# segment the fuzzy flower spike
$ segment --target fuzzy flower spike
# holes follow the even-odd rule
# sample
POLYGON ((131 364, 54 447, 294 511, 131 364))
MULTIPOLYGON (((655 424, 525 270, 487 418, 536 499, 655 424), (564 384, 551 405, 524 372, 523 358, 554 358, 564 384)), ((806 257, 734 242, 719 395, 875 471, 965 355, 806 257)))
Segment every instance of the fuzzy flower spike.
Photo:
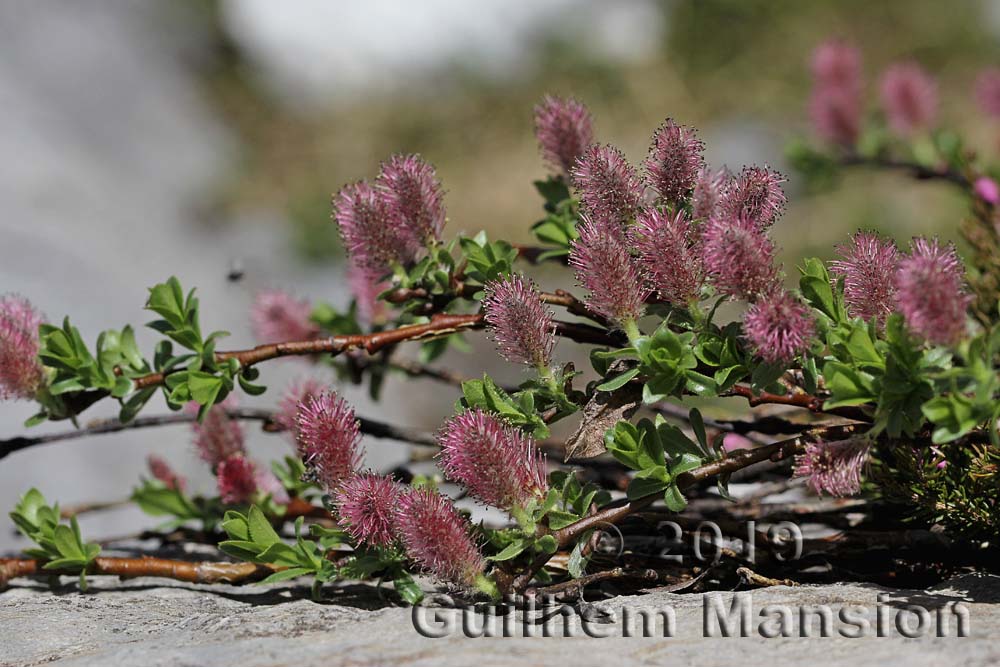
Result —
POLYGON ((25 298, 11 294, 0 296, 0 399, 33 399, 44 383, 44 372, 38 357, 40 345, 38 328, 44 319, 25 298))
POLYGON ((664 299, 677 306, 686 307, 697 298, 703 281, 703 266, 694 230, 682 209, 672 214, 651 208, 639 214, 633 235, 644 274, 650 285, 664 299))
POLYGON ((903 136, 910 136, 919 131, 930 129, 936 120, 938 105, 937 85, 933 78, 918 64, 911 62, 894 64, 886 70, 880 81, 880 92, 882 104, 889 124, 893 131, 903 136))
POLYGON ((424 245, 433 245, 440 240, 446 217, 443 201, 443 191, 434 168, 418 155, 393 155, 382 167, 376 183, 392 223, 408 230, 412 236, 424 245))
POLYGON ((567 179, 577 159, 593 141, 594 135, 592 118, 586 106, 573 98, 562 98, 548 95, 534 108, 535 132, 544 160, 559 171, 567 179))
POLYGON ((752 221, 761 231, 766 230, 774 223, 784 210, 787 199, 781 185, 786 179, 779 173, 767 167, 751 166, 745 168, 728 182, 720 209, 723 217, 734 219, 744 219, 752 221))
POLYGON ((470 534, 470 524, 459 513, 450 499, 430 489, 416 487, 401 495, 396 507, 395 522, 408 556, 422 568, 439 578, 462 586, 484 588, 484 572, 486 563, 470 534))
POLYGON ((534 284, 517 273, 508 277, 492 281, 485 286, 485 296, 483 303, 486 321, 501 355, 510 362, 532 365, 544 371, 551 364, 553 351, 556 342, 552 311, 544 305, 534 284))
POLYGON ((870 232, 857 232, 848 243, 836 247, 841 259, 831 263, 830 267, 833 273, 844 278, 844 295, 849 316, 859 317, 867 321, 873 319, 881 325, 894 308, 896 295, 895 276, 898 263, 898 253, 895 243, 870 232))
POLYGON ((744 318, 744 332, 758 356, 768 362, 775 363, 789 362, 808 349, 815 327, 809 308, 793 295, 782 289, 777 290, 757 300, 748 310, 744 318))
POLYGON ((677 124, 671 119, 667 119, 654 135, 645 166, 650 182, 662 201, 678 206, 687 200, 698 179, 700 171, 704 165, 704 143, 698 139, 694 129, 677 124))
POLYGON ((578 282, 589 292, 586 303, 591 309, 607 318, 620 327, 632 338, 639 336, 636 322, 643 315, 645 300, 649 294, 649 290, 641 276, 636 260, 631 255, 621 232, 586 220, 578 228, 579 238, 573 243, 568 263, 574 268, 578 282))
MULTIPOLYGON (((235 394, 230 394, 224 401, 210 408, 202 422, 193 422, 191 427, 194 437, 194 445, 201 459, 216 471, 223 462, 235 456, 246 456, 245 437, 243 428, 238 421, 229 417, 227 411, 238 407, 235 394)), ((192 401, 185 407, 189 414, 197 414, 200 406, 192 401)))
POLYGON ((319 333, 319 327, 309 319, 313 308, 307 300, 299 300, 284 291, 275 289, 258 292, 251 307, 251 323, 256 339, 262 343, 271 343, 314 339, 319 333))
POLYGON ((331 392, 325 392, 318 395, 309 396, 300 403, 296 419, 296 439, 300 456, 307 467, 312 470, 317 480, 328 493, 333 493, 340 483, 355 473, 362 457, 359 426, 353 410, 343 399, 331 392))
POLYGON ((966 311, 973 298, 965 289, 964 269, 953 245, 942 246, 936 239, 915 238, 912 242, 910 254, 900 260, 896 274, 897 306, 912 331, 934 344, 954 344, 962 338, 966 329, 966 311))
POLYGON ((358 542, 374 547, 389 547, 395 542, 394 513, 403 491, 400 485, 388 477, 369 473, 360 473, 344 480, 336 491, 334 502, 337 508, 339 525, 358 542))
POLYGON ((634 219, 641 207, 644 187, 641 179, 620 150, 610 145, 595 145, 589 147, 576 162, 572 172, 573 183, 579 194, 582 206, 592 222, 621 231, 629 221, 634 219))
POLYGON ((744 217, 739 219, 714 218, 705 223, 702 234, 701 247, 705 269, 720 294, 752 301, 759 295, 770 292, 778 280, 778 273, 774 263, 775 249, 769 238, 753 221, 744 217))
POLYGON ((814 52, 812 59, 812 68, 814 83, 809 103, 809 113, 816 132, 825 140, 833 144, 849 147, 856 143, 860 132, 863 107, 863 91, 861 65, 861 54, 857 48, 837 40, 831 40, 820 45, 814 52))
POLYGON ((864 438, 855 438, 841 441, 810 443, 806 445, 805 452, 795 458, 794 474, 798 477, 806 477, 809 486, 819 494, 826 493, 840 497, 854 495, 860 491, 862 473, 869 458, 871 442, 864 438))
POLYGON ((334 198, 334 218, 339 227, 345 247, 354 263, 378 275, 387 274, 393 262, 408 264, 414 260, 419 249, 419 244, 411 231, 398 216, 392 215, 379 192, 368 183, 362 181, 343 186, 334 198))
POLYGON ((479 409, 473 409, 452 417, 443 427, 438 437, 441 450, 438 456, 442 469, 447 477, 465 486, 473 496, 485 503, 503 509, 516 511, 527 506, 531 500, 541 500, 547 492, 544 457, 538 452, 531 437, 479 409))

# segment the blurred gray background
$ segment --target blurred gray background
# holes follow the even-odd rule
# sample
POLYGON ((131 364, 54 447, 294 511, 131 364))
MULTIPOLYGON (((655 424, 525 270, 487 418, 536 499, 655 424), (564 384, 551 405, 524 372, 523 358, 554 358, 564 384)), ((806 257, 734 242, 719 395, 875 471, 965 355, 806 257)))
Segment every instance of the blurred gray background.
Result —
MULTIPOLYGON (((173 274, 200 291, 203 328, 231 330, 224 347, 249 347, 248 307, 257 289, 283 287, 297 295, 346 305, 341 255, 328 211, 329 195, 344 182, 375 174, 379 160, 396 151, 420 151, 437 166, 447 189, 451 233, 483 229, 519 241, 530 241, 528 228, 541 211, 529 180, 545 176, 531 133, 531 107, 546 91, 578 95, 594 110, 599 140, 617 142, 634 161, 641 159, 653 130, 667 115, 700 128, 713 165, 767 162, 783 169, 782 147, 792 134, 806 130, 807 58, 815 43, 835 34, 862 45, 870 80, 890 60, 915 56, 942 79, 943 115, 995 152, 997 130, 974 111, 968 89, 978 67, 1000 64, 1000 3, 975 0, 952 2, 685 2, 556 0, 530 1, 327 2, 102 0, 89 2, 9 0, 0 5, 0 291, 24 294, 55 322, 68 313, 90 342, 104 328, 144 324, 145 288, 173 274), (234 263, 245 269, 243 282, 225 280, 234 263)), ((190 478, 194 489, 211 490, 211 479, 192 452, 188 427, 178 426, 77 440, 16 453, 0 462, 0 507, 5 511, 32 485, 63 504, 124 499, 144 469, 146 454, 157 451, 190 478)), ((828 256, 832 245, 857 226, 876 227, 901 237, 932 231, 954 239, 963 203, 941 187, 912 188, 891 176, 849 176, 840 192, 808 197, 793 178, 788 185, 792 206, 775 230, 788 262, 808 252, 828 256)), ((449 411, 456 395, 448 388, 393 379, 378 406, 353 387, 343 388, 362 414, 433 429, 449 411)), ((89 537, 125 534, 153 523, 128 508, 86 516, 82 523, 89 537)), ((476 355, 449 354, 444 364, 477 376, 484 366, 511 381, 518 372, 499 363, 482 337, 474 338, 476 355)), ((285 360, 262 368, 269 393, 242 403, 270 407, 288 380, 310 367, 285 360)), ((0 437, 18 435, 33 406, 23 402, 0 404, 0 437)), ((265 461, 289 450, 287 442, 248 427, 251 450, 265 461)), ((383 468, 407 460, 405 447, 371 440, 368 463, 383 468)), ((548 286, 567 286, 567 277, 548 271, 537 275, 548 286)), ((82 421, 116 414, 111 403, 88 410, 82 421)), ((0 532, 0 551, 21 545, 6 526, 0 532)), ((146 409, 149 414, 165 411, 159 397, 146 409)), ((154 337, 141 333, 140 344, 150 351, 154 337)), ((39 427, 38 432, 66 429, 66 423, 39 427)), ((561 359, 582 358, 561 348, 561 359)))

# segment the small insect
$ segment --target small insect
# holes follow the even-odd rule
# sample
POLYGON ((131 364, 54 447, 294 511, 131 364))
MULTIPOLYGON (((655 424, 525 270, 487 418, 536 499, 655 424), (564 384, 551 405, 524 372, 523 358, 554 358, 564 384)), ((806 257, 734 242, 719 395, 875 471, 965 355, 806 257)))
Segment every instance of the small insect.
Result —
POLYGON ((227 282, 236 283, 244 279, 245 273, 242 260, 238 258, 231 260, 229 268, 226 276, 227 282))

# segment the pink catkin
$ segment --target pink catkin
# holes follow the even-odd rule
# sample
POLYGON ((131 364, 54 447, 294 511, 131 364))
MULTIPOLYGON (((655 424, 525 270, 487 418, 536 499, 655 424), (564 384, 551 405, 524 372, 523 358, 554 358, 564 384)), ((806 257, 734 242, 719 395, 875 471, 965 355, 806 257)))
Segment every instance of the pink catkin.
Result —
POLYGON ((815 130, 823 139, 831 143, 849 147, 856 143, 860 132, 863 107, 862 92, 861 54, 858 49, 838 40, 830 40, 822 44, 814 51, 812 60, 813 86, 809 104, 809 113, 815 130))
POLYGON ((976 179, 973 186, 974 193, 983 201, 993 206, 1000 204, 1000 185, 993 179, 985 176, 981 176, 976 179))
POLYGON ((447 477, 465 486, 473 496, 485 503, 506 510, 526 507, 531 500, 541 500, 547 492, 544 457, 538 452, 531 437, 479 409, 473 409, 452 417, 444 426, 438 436, 440 447, 439 462, 447 477))
POLYGON ((645 166, 649 182, 659 195, 659 199, 676 206, 687 200, 695 184, 704 165, 704 143, 697 138, 696 131, 692 128, 677 124, 671 119, 667 119, 654 135, 645 166))
POLYGON ((395 521, 394 514, 403 492, 402 487, 390 478, 370 473, 362 473, 348 478, 337 489, 334 499, 338 515, 338 523, 355 541, 374 547, 389 547, 396 541, 395 521))
POLYGON ((243 455, 234 455, 221 462, 216 469, 216 481, 219 494, 223 502, 229 504, 246 504, 251 502, 258 491, 257 480, 257 470, 255 464, 243 455))
POLYGON ((994 67, 983 71, 976 77, 974 92, 976 102, 983 113, 994 118, 1000 118, 1000 68, 994 67))
POLYGON ((843 497, 857 494, 861 488, 861 477, 869 456, 871 446, 868 440, 858 438, 841 441, 831 442, 808 443, 803 454, 796 456, 794 472, 795 476, 807 478, 807 484, 819 494, 827 493, 834 496, 843 497))
POLYGON ((562 98, 548 95, 534 108, 535 132, 544 160, 561 173, 567 179, 577 159, 594 140, 593 123, 591 116, 585 105, 572 98, 562 98))
MULTIPOLYGON (((192 425, 195 446, 200 458, 215 470, 222 462, 234 456, 246 456, 244 431, 240 423, 227 415, 226 411, 237 407, 235 395, 230 394, 224 401, 210 408, 205 418, 201 423, 195 421, 192 425)), ((197 403, 191 402, 186 409, 192 414, 196 414, 200 408, 197 403)))
POLYGON ((274 423, 294 437, 297 426, 297 418, 300 405, 311 397, 318 396, 328 389, 329 384, 310 376, 296 378, 285 390, 279 402, 273 418, 274 423))
POLYGON ((40 345, 38 328, 44 319, 25 298, 13 294, 0 295, 0 399, 19 399, 32 400, 44 383, 44 372, 38 357, 40 345))
POLYGON ((364 180, 343 187, 334 198, 334 218, 339 227, 347 253, 356 264, 378 275, 386 274, 394 262, 406 265, 415 259, 420 245, 412 232, 399 217, 391 214, 381 193, 364 180))
POLYGON ((508 277, 492 281, 486 285, 483 306, 487 323, 493 338, 502 356, 512 363, 521 363, 538 366, 549 366, 556 341, 552 310, 542 303, 538 290, 531 281, 515 274, 508 277))
POLYGON ((402 542, 409 557, 422 568, 441 579, 471 588, 485 569, 485 561, 470 534, 470 524, 458 512, 451 500, 431 489, 417 488, 402 494, 396 507, 395 522, 402 542))
POLYGON ((809 308, 789 292, 779 289, 759 299, 751 305, 744 317, 744 331, 756 354, 766 361, 773 363, 786 363, 807 350, 815 330, 815 326, 809 308))
POLYGON ((691 217, 695 220, 707 220, 713 217, 718 213, 725 186, 731 176, 726 168, 712 170, 706 167, 700 170, 691 195, 691 217))
POLYGON ((640 213, 633 231, 634 245, 637 249, 643 272, 650 286, 662 298, 673 304, 684 307, 697 298, 704 279, 702 260, 695 231, 682 210, 672 214, 653 209, 640 213))
POLYGON ((388 317, 388 309, 385 302, 378 299, 378 295, 390 287, 388 281, 380 281, 380 275, 352 262, 348 262, 347 275, 348 284, 356 302, 359 322, 367 326, 382 322, 388 317))
POLYGON ((586 220, 578 227, 579 237, 572 245, 568 263, 574 268, 578 282, 589 292, 585 303, 593 310, 620 326, 626 322, 638 320, 643 315, 645 301, 649 293, 636 262, 627 248, 622 234, 615 230, 586 220))
POLYGON ((171 466, 162 458, 154 454, 150 454, 147 458, 147 466, 153 478, 161 482, 166 488, 182 491, 186 488, 186 480, 175 472, 171 466))
POLYGON ((720 206, 720 216, 734 220, 739 219, 752 221, 760 230, 765 230, 773 224, 785 209, 786 197, 781 185, 786 179, 781 174, 765 166, 744 167, 739 174, 731 178, 727 183, 720 206))
POLYGON ((895 243, 870 232, 857 232, 848 243, 838 246, 837 251, 841 259, 830 263, 831 272, 844 279, 844 295, 848 313, 852 317, 859 317, 867 321, 873 319, 880 324, 884 324, 886 318, 894 309, 896 296, 895 275, 898 264, 898 252, 895 243))
POLYGON ((581 204, 589 219, 594 223, 614 229, 620 229, 636 216, 642 205, 644 186, 636 171, 628 162, 620 150, 610 145, 595 145, 589 147, 578 159, 572 171, 572 180, 581 200, 581 204))
POLYGON ((314 339, 319 333, 319 327, 310 320, 312 307, 308 300, 300 300, 281 290, 272 289, 260 291, 256 296, 251 308, 251 322, 255 337, 261 343, 271 343, 314 339))
POLYGON ((769 238, 754 222, 744 218, 734 220, 716 217, 703 225, 701 245, 705 270, 720 294, 752 301, 759 295, 771 291, 778 280, 778 274, 774 263, 775 249, 769 238))
POLYGON ((296 437, 299 453, 305 465, 313 471, 320 484, 328 493, 332 493, 343 480, 355 474, 362 457, 359 426, 353 410, 343 399, 330 391, 308 397, 300 403, 296 419, 296 437))
POLYGON ((376 185, 391 221, 390 226, 405 228, 413 238, 424 244, 430 244, 440 240, 446 217, 443 199, 443 190, 437 178, 435 169, 418 155, 395 155, 383 164, 376 185))
POLYGON ((930 129, 936 120, 938 105, 937 84, 927 72, 917 64, 912 62, 904 62, 890 66, 883 74, 880 81, 880 94, 882 103, 889 125, 894 132, 908 137, 918 131, 930 129))
POLYGON ((895 279, 898 309, 903 315, 910 329, 930 342, 940 344, 955 344, 962 338, 966 330, 966 311, 973 297, 966 292, 963 265, 952 245, 941 246, 936 239, 915 238, 911 243, 910 254, 900 260, 895 279))

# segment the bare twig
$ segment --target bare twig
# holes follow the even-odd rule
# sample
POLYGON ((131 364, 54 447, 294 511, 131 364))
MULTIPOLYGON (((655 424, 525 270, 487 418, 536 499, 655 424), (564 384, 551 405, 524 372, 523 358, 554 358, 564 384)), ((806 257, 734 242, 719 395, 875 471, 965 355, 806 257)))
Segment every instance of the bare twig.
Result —
MULTIPOLYGON (((124 578, 147 577, 160 577, 195 583, 228 583, 235 584, 261 580, 276 571, 274 567, 249 563, 195 562, 148 557, 138 558, 123 558, 97 557, 86 572, 95 575, 112 575, 124 578)), ((76 572, 42 569, 45 562, 37 559, 0 559, 0 586, 5 585, 11 578, 41 574, 76 574, 76 572)))

